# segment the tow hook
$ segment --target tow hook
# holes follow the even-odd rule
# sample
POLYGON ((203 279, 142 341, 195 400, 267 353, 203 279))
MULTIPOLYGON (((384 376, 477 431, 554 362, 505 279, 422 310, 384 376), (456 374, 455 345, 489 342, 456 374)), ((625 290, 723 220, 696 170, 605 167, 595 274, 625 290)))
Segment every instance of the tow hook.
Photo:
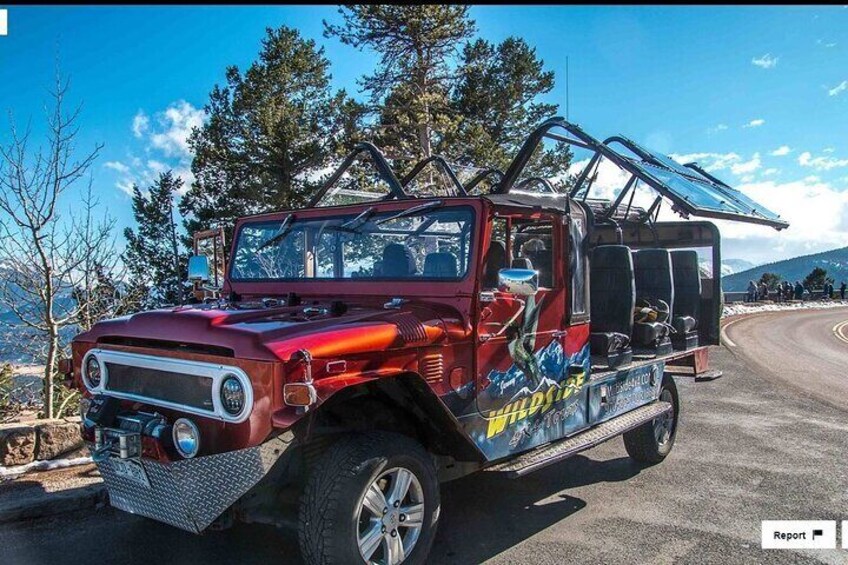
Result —
POLYGON ((97 445, 91 454, 92 460, 96 463, 102 462, 109 459, 111 456, 111 450, 114 443, 113 441, 108 441, 97 445))

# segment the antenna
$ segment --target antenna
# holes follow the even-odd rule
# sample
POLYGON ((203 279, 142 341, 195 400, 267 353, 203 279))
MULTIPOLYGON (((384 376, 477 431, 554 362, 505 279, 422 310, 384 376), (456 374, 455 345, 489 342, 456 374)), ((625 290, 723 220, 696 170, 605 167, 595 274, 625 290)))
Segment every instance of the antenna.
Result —
POLYGON ((569 119, 569 58, 570 57, 566 56, 565 63, 565 70, 566 78, 565 76, 566 88, 566 121, 570 120, 569 119))

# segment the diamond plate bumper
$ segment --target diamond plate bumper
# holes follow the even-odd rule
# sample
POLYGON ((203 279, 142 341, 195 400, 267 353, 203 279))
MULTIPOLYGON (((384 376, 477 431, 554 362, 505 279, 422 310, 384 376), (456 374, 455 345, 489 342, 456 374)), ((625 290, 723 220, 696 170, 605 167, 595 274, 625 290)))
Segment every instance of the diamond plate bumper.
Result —
POLYGON ((150 488, 115 473, 110 459, 96 463, 109 493, 111 505, 116 508, 163 522, 193 533, 201 533, 219 516, 266 475, 273 465, 292 444, 294 437, 289 431, 259 446, 225 453, 166 463, 145 459, 140 460, 150 482, 150 488))

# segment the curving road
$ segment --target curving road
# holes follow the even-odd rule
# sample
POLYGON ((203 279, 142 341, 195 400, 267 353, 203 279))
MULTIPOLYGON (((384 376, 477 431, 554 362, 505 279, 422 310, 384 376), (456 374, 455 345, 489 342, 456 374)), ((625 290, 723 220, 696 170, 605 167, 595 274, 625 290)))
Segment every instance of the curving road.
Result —
POLYGON ((732 320, 724 326, 725 344, 761 373, 792 388, 796 388, 826 403, 840 407, 848 407, 848 308, 802 310, 789 313, 773 312, 748 316, 732 320))
MULTIPOLYGON (((430 563, 587 563, 591 564, 646 563, 653 564, 848 563, 848 550, 760 550, 761 521, 779 519, 848 520, 848 474, 844 465, 848 442, 848 412, 840 399, 848 399, 848 344, 832 333, 835 325, 848 319, 848 309, 780 313, 734 321, 725 330, 733 346, 712 349, 712 363, 725 372, 722 379, 697 384, 686 378, 677 379, 682 401, 681 421, 674 451, 664 463, 646 469, 629 461, 619 439, 516 481, 485 472, 443 486, 442 520, 430 563)), ((195 536, 153 522, 106 508, 94 513, 69 514, 60 518, 0 526, 0 564, 113 563, 117 564, 178 563, 300 563, 294 533, 263 526, 239 525, 227 531, 195 536)), ((848 340, 848 328, 843 326, 840 335, 848 340)))

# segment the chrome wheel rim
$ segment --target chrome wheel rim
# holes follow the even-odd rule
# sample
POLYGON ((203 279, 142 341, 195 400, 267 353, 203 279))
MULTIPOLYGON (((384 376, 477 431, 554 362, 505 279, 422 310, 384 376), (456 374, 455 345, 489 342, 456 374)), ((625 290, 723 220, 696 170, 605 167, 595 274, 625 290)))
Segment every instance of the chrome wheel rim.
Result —
MULTIPOLYGON (((655 440, 659 446, 663 446, 671 440, 674 428, 675 416, 673 409, 654 419, 653 424, 655 440)), ((669 403, 673 405, 673 398, 670 390, 664 389, 661 393, 660 400, 669 403)))
POLYGON ((364 493, 359 506, 357 540, 361 556, 367 564, 395 565, 403 562, 413 549, 419 538, 423 528, 424 512, 424 501, 423 490, 419 481, 411 471, 402 467, 398 467, 383 471, 364 493))

